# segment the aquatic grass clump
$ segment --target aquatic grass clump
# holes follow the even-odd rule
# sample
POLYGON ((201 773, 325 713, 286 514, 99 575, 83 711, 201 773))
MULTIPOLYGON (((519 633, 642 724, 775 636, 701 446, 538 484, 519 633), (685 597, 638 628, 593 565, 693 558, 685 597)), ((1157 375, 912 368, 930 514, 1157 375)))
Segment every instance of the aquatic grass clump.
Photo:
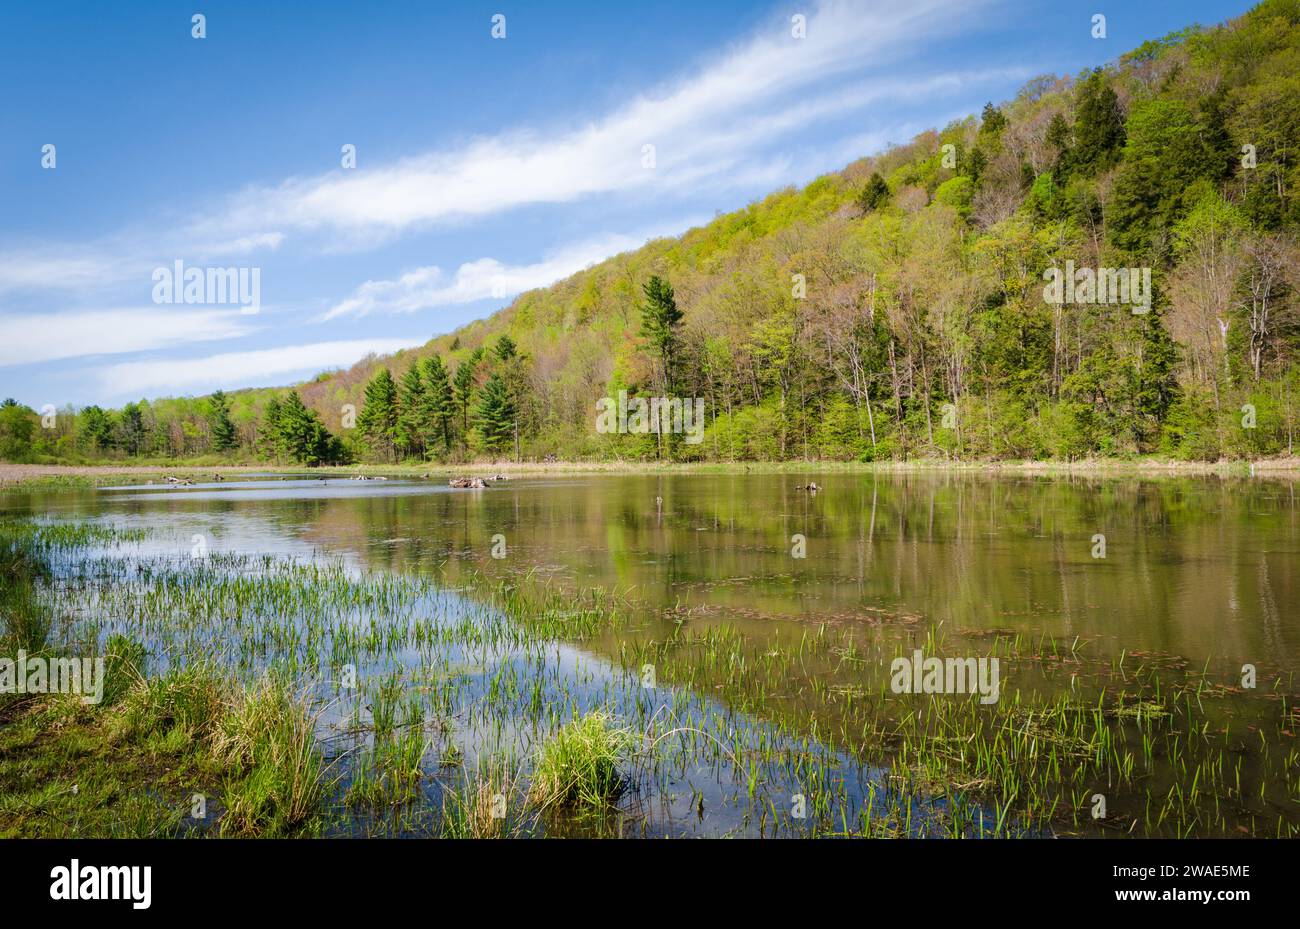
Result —
POLYGON ((218 722, 213 740, 213 754, 234 772, 224 783, 223 798, 226 814, 222 824, 223 831, 246 835, 285 835, 306 824, 319 810, 330 785, 326 781, 326 765, 315 735, 316 721, 303 698, 294 693, 288 680, 274 675, 254 687, 241 690, 218 722))
POLYGON ((119 735, 129 740, 142 741, 152 738, 170 739, 169 745, 208 740, 224 713, 230 688, 228 680, 210 663, 198 662, 191 665, 171 669, 166 674, 152 678, 142 678, 123 697, 123 714, 120 721, 119 735))
POLYGON ((0 535, 0 652, 10 656, 21 650, 31 654, 40 653, 47 647, 52 625, 51 612, 47 604, 39 597, 39 586, 51 578, 49 562, 30 540, 19 540, 0 535))
POLYGON ((443 792, 439 834, 445 838, 500 838, 519 835, 527 826, 518 819, 518 811, 524 805, 517 793, 518 771, 505 759, 480 759, 477 770, 472 773, 464 767, 458 783, 446 787, 443 792))
POLYGON ((617 799, 626 784, 618 769, 634 741, 629 730, 614 727, 610 715, 594 710, 584 716, 575 718, 555 732, 540 748, 532 780, 530 799, 540 807, 559 806, 607 807, 617 799))
POLYGON ((140 528, 124 528, 109 523, 72 519, 34 518, 6 516, 0 518, 0 537, 11 543, 17 543, 37 551, 42 555, 68 552, 94 545, 108 546, 140 541, 146 537, 146 531, 140 528))
POLYGON ((103 650, 104 674, 103 704, 107 706, 114 705, 123 699, 136 685, 144 680, 147 652, 143 643, 119 634, 114 634, 105 642, 103 650))
POLYGON ((359 757, 344 801, 350 805, 377 808, 383 806, 398 806, 415 801, 420 795, 420 786, 424 779, 423 760, 431 745, 420 729, 410 729, 378 741, 359 757))

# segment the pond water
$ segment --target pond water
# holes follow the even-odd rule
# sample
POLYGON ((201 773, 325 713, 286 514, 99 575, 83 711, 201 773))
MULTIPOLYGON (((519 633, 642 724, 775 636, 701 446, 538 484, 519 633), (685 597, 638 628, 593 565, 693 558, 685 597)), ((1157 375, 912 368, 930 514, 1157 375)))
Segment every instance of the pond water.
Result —
MULTIPOLYGON (((152 637, 156 652, 208 647, 251 669, 286 661, 315 681, 332 680, 348 655, 375 689, 434 694, 422 712, 428 779, 415 807, 441 808, 449 754, 463 771, 497 763, 525 782, 539 744, 568 717, 599 708, 624 723, 660 755, 639 765, 617 807, 594 817, 545 817, 520 829, 551 834, 970 834, 1000 818, 1007 832, 1178 834, 1287 834, 1298 825, 1293 673, 1300 665, 1300 508, 1292 482, 1211 478, 1103 479, 946 474, 817 473, 798 475, 739 473, 518 478, 477 491, 453 490, 440 481, 273 477, 187 486, 129 485, 91 490, 17 491, 0 495, 0 515, 100 522, 147 532, 140 542, 97 552, 100 568, 79 567, 65 578, 66 611, 97 629, 152 637), (248 620, 181 614, 193 600, 130 606, 151 585, 211 584, 216 574, 265 576, 273 559, 337 567, 324 586, 392 576, 418 586, 389 600, 354 596, 312 632, 316 606, 253 594, 248 620), (999 706, 981 708, 972 696, 897 693, 891 686, 893 660, 916 652, 943 657, 1002 657, 999 706), (619 618, 568 635, 553 621, 527 641, 502 632, 501 592, 526 588, 581 611, 584 591, 603 590, 619 618), (1235 799, 1221 804, 1186 774, 1188 757, 1212 784, 1238 783, 1235 799), (1096 783, 1108 782, 1109 813, 1099 820, 1088 814, 1096 783), (497 632, 456 637, 429 631, 468 622, 497 632), (957 734, 984 744, 994 761, 951 746, 957 734), (348 627, 374 633, 364 646, 339 632, 348 627), (1068 720, 1104 705, 1088 726, 1068 720), (1242 683, 1248 665, 1259 683, 1242 683)), ((323 727, 341 762, 343 792, 356 782, 358 759, 374 749, 373 690, 354 700, 330 683, 318 683, 323 727)), ((415 834, 430 828, 421 813, 345 804, 334 831, 415 834)), ((284 586, 315 583, 295 575, 284 586)))

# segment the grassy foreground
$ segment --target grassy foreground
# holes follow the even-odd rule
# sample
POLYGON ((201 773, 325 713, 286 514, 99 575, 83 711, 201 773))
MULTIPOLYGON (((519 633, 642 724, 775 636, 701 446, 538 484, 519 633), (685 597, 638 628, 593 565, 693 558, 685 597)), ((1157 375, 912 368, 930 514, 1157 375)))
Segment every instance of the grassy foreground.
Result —
MULTIPOLYGON (((238 688, 215 673, 192 669, 149 679, 141 678, 118 688, 115 699, 107 706, 87 707, 77 695, 39 696, 5 705, 0 730, 0 835, 7 837, 143 837, 200 834, 213 830, 228 835, 287 835, 308 829, 327 785, 308 710, 274 679, 254 688, 238 688)), ((137 675, 136 668, 123 668, 118 673, 137 675)))

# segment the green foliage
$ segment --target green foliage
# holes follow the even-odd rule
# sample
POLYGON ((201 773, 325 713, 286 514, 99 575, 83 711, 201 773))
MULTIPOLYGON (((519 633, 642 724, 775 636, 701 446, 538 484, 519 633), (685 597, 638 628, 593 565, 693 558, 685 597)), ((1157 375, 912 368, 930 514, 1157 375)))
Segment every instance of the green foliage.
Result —
POLYGON ((1074 145, 1069 151, 1067 162, 1071 169, 1089 177, 1113 166, 1118 159, 1126 137, 1124 117, 1117 94, 1107 82, 1101 69, 1094 69, 1080 88, 1075 120, 1074 145))
POLYGON ((498 340, 494 348, 494 354, 499 361, 505 362, 516 356, 517 352, 517 344, 507 335, 503 334, 498 340))
POLYGON ((101 452, 110 449, 114 443, 114 424, 111 415, 97 406, 92 405, 82 410, 78 422, 82 441, 94 452, 101 452))
POLYGON ((952 207, 964 218, 969 217, 974 191, 974 183, 971 178, 964 176, 957 176, 946 181, 937 188, 934 194, 935 201, 952 207))
POLYGON ((674 387, 683 312, 678 308, 672 286, 655 274, 643 287, 645 300, 641 306, 641 324, 640 333, 647 341, 649 349, 657 358, 661 365, 663 384, 667 393, 672 394, 674 387))
POLYGON ((208 418, 211 431, 212 446, 215 451, 225 452, 235 448, 237 441, 236 427, 230 418, 229 406, 226 396, 222 391, 218 390, 209 399, 210 406, 208 418))
POLYGON ((485 448, 498 453, 512 441, 516 416, 514 404, 500 375, 495 373, 489 377, 480 394, 476 420, 481 439, 485 448))
POLYGON ((1213 178, 1217 173, 1215 153, 1205 148, 1200 125, 1189 107, 1178 99, 1157 98, 1140 105, 1130 115, 1122 165, 1115 184, 1114 201, 1110 217, 1113 243, 1129 253, 1149 253, 1155 245, 1155 236, 1181 219, 1188 207, 1186 193, 1201 179, 1213 178))
POLYGON ((866 185, 858 196, 857 203, 862 212, 867 213, 877 209, 888 201, 890 194, 889 186, 883 177, 877 172, 873 172, 866 185))
POLYGON ((455 401, 447 369, 440 356, 435 354, 421 362, 421 370, 426 389, 423 401, 422 421, 425 431, 426 440, 431 448, 438 445, 445 454, 452 449, 452 430, 455 419, 455 401))
POLYGON ((341 444, 325 427, 316 412, 306 407, 297 391, 291 391, 281 405, 278 418, 278 439, 277 446, 281 452, 295 462, 310 465, 342 463, 345 459, 341 444))
POLYGON ((388 369, 381 366, 366 386, 364 406, 358 416, 356 425, 372 450, 386 457, 394 458, 398 444, 398 400, 397 387, 388 369))
POLYGON ((0 459, 20 462, 29 460, 33 443, 32 439, 38 426, 38 416, 29 408, 18 404, 13 399, 6 399, 0 407, 0 459))
POLYGON ((430 429, 427 421, 428 395, 419 365, 412 365, 402 377, 399 389, 398 408, 394 430, 394 445, 403 456, 423 456, 430 429))
POLYGON ((1005 128, 1007 124, 1007 119, 999 109, 990 102, 985 104, 982 114, 980 132, 994 137, 998 136, 1005 128))
POLYGON ((462 442, 464 442, 469 432, 469 413, 474 394, 477 389, 478 369, 485 353, 481 347, 472 352, 457 368, 453 380, 455 404, 460 414, 462 442))

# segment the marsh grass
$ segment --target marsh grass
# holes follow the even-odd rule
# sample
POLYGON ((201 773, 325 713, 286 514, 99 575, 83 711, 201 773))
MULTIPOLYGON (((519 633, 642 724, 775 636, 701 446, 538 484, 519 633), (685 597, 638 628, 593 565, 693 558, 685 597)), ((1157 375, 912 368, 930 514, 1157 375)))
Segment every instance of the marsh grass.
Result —
POLYGON ((447 838, 504 838, 526 834, 534 824, 527 800, 520 792, 522 776, 518 765, 507 758, 479 759, 476 769, 462 768, 457 779, 443 790, 439 834, 447 838))
POLYGON ((290 835, 318 814, 330 787, 327 766, 316 740, 316 721, 304 697, 282 676, 272 674, 257 684, 237 691, 215 727, 212 752, 231 772, 223 785, 223 801, 226 811, 222 830, 241 835, 290 835))
POLYGON ((283 675, 268 675, 256 683, 240 685, 209 661, 172 668, 160 676, 140 678, 123 696, 121 713, 116 717, 115 738, 144 746, 159 756, 200 752, 221 772, 222 831, 237 835, 289 835, 305 826, 318 812, 330 787, 326 765, 315 736, 316 721, 305 699, 283 675))
POLYGON ((175 742, 207 741, 212 735, 223 713, 228 697, 228 684, 211 663, 200 663, 175 669, 159 677, 143 677, 125 693, 119 724, 121 737, 133 741, 170 738, 175 742))
POLYGON ((533 772, 530 793, 530 800, 541 808, 555 806, 601 808, 613 805, 627 784, 619 771, 635 741, 630 730, 614 726, 611 717, 601 711, 594 711, 572 720, 554 733, 541 745, 533 772))
POLYGON ((0 652, 11 656, 22 650, 33 656, 47 651, 52 622, 49 606, 37 595, 37 586, 50 580, 51 572, 47 559, 30 537, 0 535, 0 614, 4 625, 0 632, 0 652))
POLYGON ((411 728, 376 741, 358 754, 345 801, 350 805, 371 807, 398 806, 414 802, 421 797, 421 786, 426 776, 423 761, 432 744, 420 728, 411 728))

